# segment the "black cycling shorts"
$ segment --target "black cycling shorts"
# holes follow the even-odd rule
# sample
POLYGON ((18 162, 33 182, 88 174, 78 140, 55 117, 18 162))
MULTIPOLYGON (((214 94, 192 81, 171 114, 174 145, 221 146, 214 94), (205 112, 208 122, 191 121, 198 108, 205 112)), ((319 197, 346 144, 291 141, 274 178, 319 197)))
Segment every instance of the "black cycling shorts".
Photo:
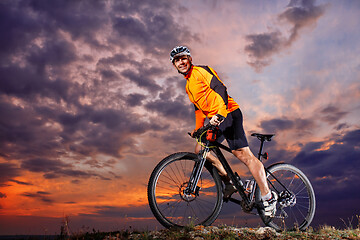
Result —
POLYGON ((243 117, 242 113, 240 109, 237 109, 232 112, 228 114, 224 121, 219 125, 220 133, 222 133, 218 136, 217 140, 220 144, 225 138, 231 150, 236 150, 240 148, 248 147, 249 146, 245 133, 243 126, 243 117))

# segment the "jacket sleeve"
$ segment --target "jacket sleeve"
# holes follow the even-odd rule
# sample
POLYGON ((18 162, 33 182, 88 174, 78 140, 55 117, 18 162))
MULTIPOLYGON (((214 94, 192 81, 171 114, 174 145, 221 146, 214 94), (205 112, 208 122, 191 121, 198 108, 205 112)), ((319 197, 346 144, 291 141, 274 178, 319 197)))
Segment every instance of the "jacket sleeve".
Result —
POLYGON ((226 86, 225 86, 219 78, 216 72, 211 68, 207 66, 205 69, 211 74, 211 77, 208 83, 213 91, 221 97, 219 98, 217 98, 218 105, 220 106, 217 113, 226 118, 228 113, 228 95, 226 86))
POLYGON ((206 120, 206 115, 199 109, 194 105, 195 107, 195 122, 196 120, 195 130, 196 130, 200 128, 203 126, 204 126, 205 118, 206 120))

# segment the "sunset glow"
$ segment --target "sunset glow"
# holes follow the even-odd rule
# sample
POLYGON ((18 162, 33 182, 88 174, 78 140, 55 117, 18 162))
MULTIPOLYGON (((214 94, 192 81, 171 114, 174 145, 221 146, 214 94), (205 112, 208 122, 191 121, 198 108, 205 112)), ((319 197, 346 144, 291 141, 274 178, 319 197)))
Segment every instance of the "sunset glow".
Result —
MULTIPOLYGON (((59 233, 63 219, 68 215, 73 233, 83 228, 106 230, 120 230, 130 227, 141 229, 161 229, 148 207, 147 186, 151 172, 162 159, 174 152, 194 152, 195 141, 186 134, 194 129, 194 110, 185 91, 186 80, 175 69, 169 60, 169 51, 178 44, 190 47, 194 65, 210 65, 218 74, 227 87, 229 95, 239 104, 244 116, 244 126, 251 149, 256 156, 260 142, 249 135, 254 132, 275 134, 273 140, 264 144, 270 157, 265 166, 278 162, 288 162, 301 169, 313 184, 317 201, 317 209, 312 226, 316 227, 327 224, 346 228, 341 220, 359 215, 360 163, 360 46, 360 5, 358 1, 313 0, 263 1, 165 1, 121 1, 5 0, 0 2, 0 30, 2 35, 0 47, 0 235, 59 233)), ((260 225, 260 219, 244 214, 238 205, 226 202, 215 224, 227 223, 260 225)), ((229 163, 244 180, 250 178, 247 168, 229 153, 229 163)), ((179 195, 180 188, 162 189, 160 185, 157 190, 164 197, 179 195)), ((215 187, 205 177, 201 183, 204 190, 215 187)), ((203 191, 203 197, 212 197, 214 193, 203 191)))

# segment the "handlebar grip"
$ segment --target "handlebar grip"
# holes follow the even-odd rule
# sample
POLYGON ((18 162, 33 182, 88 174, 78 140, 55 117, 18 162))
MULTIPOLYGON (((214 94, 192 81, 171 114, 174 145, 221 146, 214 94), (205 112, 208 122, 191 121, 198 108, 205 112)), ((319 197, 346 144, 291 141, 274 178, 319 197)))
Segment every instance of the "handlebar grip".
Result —
MULTIPOLYGON (((200 128, 194 132, 192 137, 195 138, 199 138, 201 134, 209 129, 216 128, 216 126, 214 126, 209 123, 208 124, 200 128)), ((191 137, 191 134, 190 135, 191 137)))

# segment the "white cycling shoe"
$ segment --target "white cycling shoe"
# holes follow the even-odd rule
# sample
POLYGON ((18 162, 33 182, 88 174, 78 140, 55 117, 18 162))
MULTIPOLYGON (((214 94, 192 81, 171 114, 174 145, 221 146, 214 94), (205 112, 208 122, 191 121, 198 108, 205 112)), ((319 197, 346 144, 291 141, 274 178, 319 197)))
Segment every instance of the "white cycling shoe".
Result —
POLYGON ((271 191, 271 198, 267 200, 262 200, 262 202, 265 212, 265 216, 270 217, 274 217, 276 212, 276 205, 278 197, 276 193, 273 191, 271 191))

